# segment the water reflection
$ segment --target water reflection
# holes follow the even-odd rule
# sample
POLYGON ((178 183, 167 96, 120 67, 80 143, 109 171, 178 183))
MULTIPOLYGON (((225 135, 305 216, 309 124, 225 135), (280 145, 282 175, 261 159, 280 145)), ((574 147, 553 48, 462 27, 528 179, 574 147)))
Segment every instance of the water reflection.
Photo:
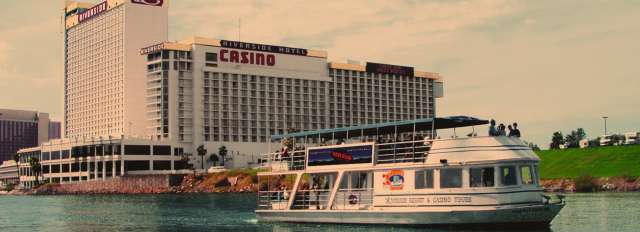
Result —
MULTIPOLYGON (((488 228, 484 227, 466 228, 433 228, 419 227, 321 224, 263 223, 258 223, 254 213, 256 197, 252 194, 218 194, 196 195, 139 195, 135 196, 117 195, 89 196, 0 196, 0 231, 31 231, 35 230, 54 231, 225 231, 269 231, 278 232, 301 231, 309 232, 318 231, 365 231, 369 232, 384 231, 430 231, 434 232, 467 231, 515 231, 505 228, 488 228)), ((593 231, 637 231, 637 223, 640 219, 640 193, 624 193, 622 194, 574 194, 566 196, 567 205, 553 223, 552 229, 536 229, 523 231, 578 231, 582 232, 593 231)))

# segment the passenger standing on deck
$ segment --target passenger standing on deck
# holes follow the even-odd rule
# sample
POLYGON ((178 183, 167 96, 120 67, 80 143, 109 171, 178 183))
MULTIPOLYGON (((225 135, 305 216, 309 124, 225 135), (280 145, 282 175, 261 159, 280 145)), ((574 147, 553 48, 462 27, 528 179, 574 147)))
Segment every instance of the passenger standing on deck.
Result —
POLYGON ((521 137, 521 133, 519 129, 517 128, 518 124, 517 123, 513 123, 513 136, 520 138, 521 137))
POLYGON ((498 132, 499 136, 506 136, 506 129, 505 125, 501 123, 498 127, 498 132))
POLYGON ((509 137, 514 136, 514 131, 512 127, 512 125, 508 125, 508 129, 509 131, 508 135, 509 137))
POLYGON ((498 134, 497 130, 496 129, 496 125, 495 125, 496 123, 494 119, 491 119, 490 123, 489 132, 489 136, 497 136, 498 134))

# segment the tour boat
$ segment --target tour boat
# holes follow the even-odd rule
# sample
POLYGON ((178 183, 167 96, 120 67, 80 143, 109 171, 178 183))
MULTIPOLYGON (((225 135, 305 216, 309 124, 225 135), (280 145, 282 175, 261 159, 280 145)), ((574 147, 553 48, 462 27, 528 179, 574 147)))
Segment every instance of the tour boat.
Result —
POLYGON ((370 224, 443 225, 483 225, 548 226, 565 204, 562 196, 553 197, 546 195, 540 184, 538 171, 539 157, 517 137, 499 136, 478 136, 474 133, 460 137, 440 138, 435 136, 438 129, 453 129, 487 124, 488 121, 466 116, 455 116, 442 118, 413 120, 274 135, 271 141, 282 142, 283 148, 263 156, 262 163, 267 171, 258 173, 259 183, 257 217, 260 222, 329 223, 370 224))

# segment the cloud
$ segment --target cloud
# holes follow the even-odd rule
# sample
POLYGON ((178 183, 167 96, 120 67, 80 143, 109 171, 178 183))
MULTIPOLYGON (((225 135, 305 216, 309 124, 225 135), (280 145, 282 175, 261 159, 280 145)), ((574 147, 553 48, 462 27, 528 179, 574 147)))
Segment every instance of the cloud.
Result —
POLYGON ((243 40, 306 47, 321 46, 316 48, 328 50, 330 57, 381 58, 388 55, 393 51, 409 49, 414 47, 447 39, 447 35, 458 30, 480 24, 513 11, 518 5, 509 1, 467 1, 435 2, 380 1, 338 1, 318 2, 310 1, 273 1, 256 3, 255 1, 235 1, 230 3, 216 4, 209 1, 197 1, 186 4, 173 4, 171 11, 171 20, 176 21, 172 29, 172 38, 177 40, 192 34, 217 38, 238 39, 238 19, 241 19, 241 36, 243 40))

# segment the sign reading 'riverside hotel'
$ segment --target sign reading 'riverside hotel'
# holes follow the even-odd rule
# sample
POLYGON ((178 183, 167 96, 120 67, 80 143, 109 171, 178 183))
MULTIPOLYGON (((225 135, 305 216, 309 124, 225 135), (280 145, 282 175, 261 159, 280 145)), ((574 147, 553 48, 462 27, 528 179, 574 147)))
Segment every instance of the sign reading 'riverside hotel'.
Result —
POLYGON ((248 43, 236 41, 220 40, 221 47, 241 49, 258 51, 276 53, 292 55, 307 56, 307 50, 300 48, 295 48, 280 46, 268 45, 262 44, 248 43))

